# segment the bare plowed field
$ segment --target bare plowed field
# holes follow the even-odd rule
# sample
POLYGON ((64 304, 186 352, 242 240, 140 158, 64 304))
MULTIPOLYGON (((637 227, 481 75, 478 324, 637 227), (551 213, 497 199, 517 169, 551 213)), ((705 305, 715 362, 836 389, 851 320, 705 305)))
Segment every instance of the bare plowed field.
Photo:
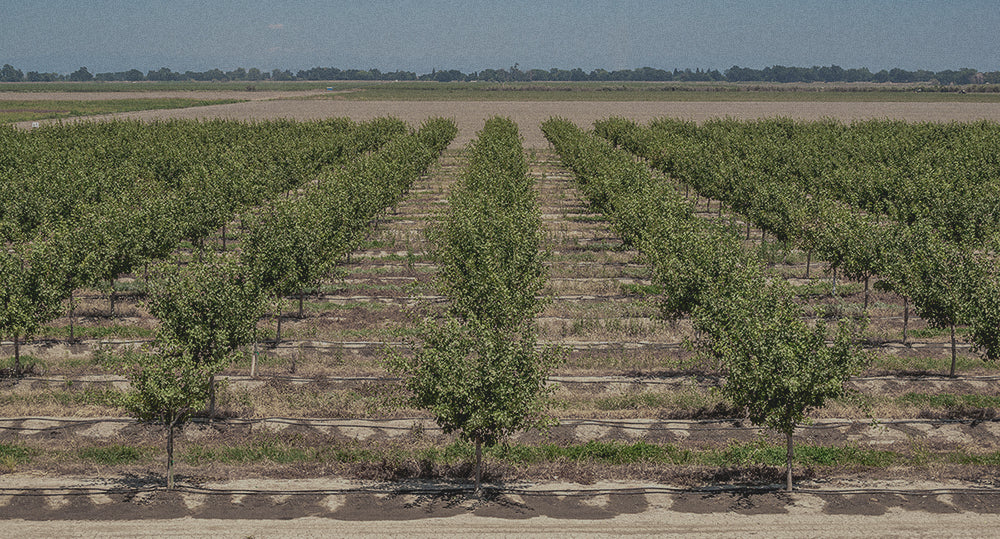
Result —
MULTIPOLYGON (((579 101, 533 102, 501 101, 469 102, 447 101, 365 101, 326 99, 300 99, 309 95, 303 92, 261 94, 233 92, 184 92, 198 98, 251 98, 250 102, 193 108, 122 113, 114 117, 148 119, 187 118, 221 118, 247 120, 282 118, 305 120, 345 116, 359 121, 389 115, 417 124, 425 118, 439 116, 454 118, 458 122, 459 134, 450 147, 459 149, 473 139, 487 117, 497 115, 506 116, 517 122, 523 135, 525 148, 544 148, 548 145, 539 128, 542 121, 553 116, 564 117, 587 127, 595 120, 612 116, 624 116, 640 121, 666 116, 698 121, 727 116, 742 119, 780 116, 801 119, 837 118, 845 121, 876 118, 896 118, 911 121, 972 121, 981 119, 1000 120, 1000 103, 875 103, 847 102, 814 103, 802 102, 583 102, 579 101)), ((81 95, 71 95, 70 99, 81 99, 81 95)), ((19 127, 29 127, 31 123, 21 123, 19 127)), ((137 97, 152 97, 149 93, 137 97)), ((179 97, 175 91, 171 97, 179 97)))

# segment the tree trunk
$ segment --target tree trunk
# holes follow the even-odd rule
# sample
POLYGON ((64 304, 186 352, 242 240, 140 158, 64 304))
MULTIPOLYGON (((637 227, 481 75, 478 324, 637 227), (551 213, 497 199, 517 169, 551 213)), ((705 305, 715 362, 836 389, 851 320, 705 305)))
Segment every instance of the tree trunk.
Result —
POLYGON ((805 278, 809 279, 810 275, 811 259, 811 249, 807 251, 807 260, 805 278))
POLYGON ((864 282, 864 303, 863 312, 867 313, 868 308, 869 304, 869 287, 870 277, 866 275, 864 282))
POLYGON ((904 296, 904 308, 903 331, 903 345, 906 346, 907 344, 908 320, 909 320, 909 308, 908 297, 904 296))
POLYGON ((690 185, 689 184, 685 184, 685 198, 689 198, 690 185))
POLYGON ((109 318, 113 321, 115 314, 115 305, 116 295, 113 280, 111 286, 111 291, 109 301, 109 318))
POLYGON ((793 489, 793 483, 792 462, 794 453, 793 452, 793 442, 792 433, 786 433, 787 452, 786 489, 790 493, 793 489))
POLYGON ((227 226, 223 225, 222 230, 222 251, 226 251, 227 246, 226 227, 227 226))
POLYGON ((718 217, 722 218, 722 213, 723 207, 722 202, 720 199, 718 206, 718 217))
POLYGON ((299 296, 299 311, 298 315, 299 319, 303 319, 303 306, 304 294, 304 290, 300 289, 299 296))
POLYGON ((174 464, 173 453, 174 429, 176 422, 176 415, 171 420, 168 425, 167 450, 167 490, 174 490, 174 464))
POLYGON ((475 495, 479 496, 481 492, 481 476, 482 462, 481 439, 477 437, 475 440, 476 462, 475 469, 475 495))
POLYGON ((750 221, 747 221, 746 226, 746 241, 749 241, 750 239, 751 226, 749 222, 750 221))
POLYGON ((280 303, 279 301, 279 306, 277 312, 277 321, 276 344, 281 342, 281 326, 282 316, 280 303))
POLYGON ((258 344, 255 339, 252 358, 250 374, 251 378, 255 378, 259 351, 258 350, 258 344))
POLYGON ((836 296, 837 277, 836 272, 836 267, 835 265, 832 269, 832 296, 836 296))
POLYGON ((69 332, 70 332, 69 337, 70 342, 73 342, 75 340, 74 335, 74 299, 73 292, 74 291, 70 290, 69 295, 69 323, 70 321, 69 332))
POLYGON ((14 346, 14 372, 16 376, 20 376, 22 372, 21 364, 20 359, 19 340, 19 336, 16 332, 13 336, 14 346))
POLYGON ((210 386, 209 389, 209 422, 213 421, 215 417, 216 399, 215 374, 211 374, 209 382, 210 386))
POLYGON ((955 324, 953 322, 950 326, 951 340, 951 354, 952 358, 949 376, 954 377, 956 368, 956 360, 957 356, 956 351, 955 324))

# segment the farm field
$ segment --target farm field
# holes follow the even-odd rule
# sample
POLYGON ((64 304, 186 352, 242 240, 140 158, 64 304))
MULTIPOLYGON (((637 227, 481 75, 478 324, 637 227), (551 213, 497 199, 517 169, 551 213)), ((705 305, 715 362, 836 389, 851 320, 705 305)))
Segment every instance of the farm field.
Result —
MULTIPOLYGON (((553 298, 537 320, 540 340, 566 347, 569 358, 554 380, 559 384, 553 413, 565 421, 551 433, 555 440, 584 443, 591 440, 668 441, 702 451, 707 443, 722 451, 734 439, 753 446, 757 429, 725 427, 735 414, 711 389, 720 382, 716 372, 692 363, 683 343, 692 331, 684 319, 672 324, 658 319, 648 273, 635 251, 625 250, 602 217, 589 210, 551 150, 530 150, 531 173, 537 180, 551 261, 547 294, 553 298)), ((405 347, 413 332, 413 311, 440 301, 433 284, 434 268, 422 230, 444 204, 447 189, 463 162, 461 152, 450 151, 399 207, 378 224, 365 249, 353 253, 338 269, 343 275, 304 297, 300 319, 295 296, 285 300, 282 341, 264 351, 254 380, 245 361, 224 371, 231 384, 220 399, 220 416, 266 423, 276 417, 304 418, 306 430, 335 435, 360 429, 375 434, 383 421, 393 421, 394 429, 419 423, 422 432, 433 432, 435 427, 402 401, 400 390, 381 364, 385 346, 405 347), (344 427, 330 417, 351 420, 344 427)), ((907 433, 920 428, 929 447, 942 448, 940 473, 966 475, 969 469, 947 467, 982 432, 982 450, 994 450, 991 422, 976 424, 974 420, 992 417, 1000 400, 992 386, 999 369, 972 356, 963 344, 958 379, 943 377, 950 359, 947 332, 930 330, 919 318, 910 322, 912 344, 901 345, 902 301, 890 293, 876 293, 872 302, 872 323, 866 338, 876 357, 868 373, 852 382, 864 402, 838 401, 817 412, 818 428, 805 430, 804 437, 817 443, 863 441, 898 450, 894 458, 905 464, 913 448, 907 433), (884 421, 904 420, 901 425, 870 426, 869 412, 884 421)), ((22 346, 22 353, 38 358, 37 376, 20 381, 5 397, 0 412, 3 417, 47 416, 68 418, 28 428, 41 433, 56 425, 67 432, 93 428, 70 417, 120 417, 123 411, 112 405, 116 377, 110 378, 95 349, 150 340, 156 323, 130 290, 141 291, 141 275, 120 280, 115 317, 108 316, 107 295, 88 292, 77 294, 76 329, 82 343, 66 343, 68 319, 62 317, 40 332, 35 343, 22 346)), ((804 280, 804 254, 794 251, 786 255, 774 249, 775 269, 800 287, 801 300, 814 310, 834 306, 844 312, 860 312, 861 286, 843 281, 836 296, 831 295, 822 262, 813 260, 813 279, 804 280)), ((130 424, 113 421, 97 430, 116 438, 131 430, 130 424)), ((701 208, 704 219, 718 218, 717 210, 701 208)), ((231 229, 229 243, 239 246, 240 232, 231 229)), ((529 432, 523 441, 541 440, 529 432)), ((760 236, 753 231, 750 249, 760 236)))
MULTIPOLYGON (((470 142, 487 117, 498 115, 511 118, 519 125, 526 148, 545 149, 549 146, 539 127, 543 121, 551 117, 564 117, 584 127, 606 117, 621 116, 644 122, 660 117, 671 117, 702 122, 714 118, 727 117, 749 119, 779 116, 808 120, 835 118, 845 121, 884 118, 939 122, 989 120, 1000 121, 1000 103, 911 103, 889 102, 882 103, 751 102, 653 102, 647 101, 613 102, 559 101, 531 102, 507 101, 363 101, 328 99, 265 99, 227 105, 215 105, 193 108, 121 113, 111 116, 97 116, 96 119, 121 118, 149 120, 164 119, 202 119, 213 118, 259 121, 276 118, 285 118, 303 121, 335 117, 348 117, 356 121, 364 121, 383 116, 394 116, 414 125, 426 118, 438 116, 456 119, 460 132, 450 147, 457 150, 470 142)), ((30 122, 14 124, 21 128, 30 128, 30 122)))
MULTIPOLYGON (((219 397, 220 422, 188 426, 179 447, 182 476, 194 484, 255 476, 261 481, 335 474, 362 480, 466 477, 469 447, 439 433, 427 416, 405 404, 398 383, 383 369, 384 346, 404 348, 412 333, 412 314, 421 308, 433 309, 440 300, 423 230, 441 208, 466 158, 456 147, 473 138, 486 116, 506 113, 521 125, 542 208, 549 257, 549 304, 537 320, 540 341, 565 346, 569 356, 552 381, 558 384, 552 413, 563 421, 546 436, 532 431, 514 439, 514 451, 551 443, 570 452, 528 456, 500 451, 489 454, 489 481, 505 483, 556 477, 583 485, 607 477, 687 486, 769 484, 779 481, 780 442, 741 420, 712 389, 720 384, 719 372, 693 361, 683 342, 691 332, 688 321, 658 321, 650 275, 637 252, 625 248, 603 217, 587 207, 567 170, 536 129, 549 116, 567 116, 582 126, 615 114, 642 120, 667 115, 699 120, 724 115, 751 118, 781 114, 798 118, 888 116, 922 120, 990 118, 992 106, 944 104, 854 104, 674 103, 546 104, 497 103, 288 101, 279 100, 163 112, 128 113, 127 118, 202 112, 234 119, 240 106, 245 118, 341 116, 342 106, 357 120, 391 114, 413 123, 430 115, 457 115, 459 138, 402 203, 378 222, 363 246, 337 267, 340 275, 305 296, 300 317, 296 296, 285 299, 282 341, 264 349, 254 379, 247 360, 224 370, 228 384, 219 397), (334 453, 311 451, 314 447, 336 447, 334 453), (628 450, 650 452, 636 459, 628 450)), ((891 293, 875 293, 866 343, 875 357, 870 369, 850 382, 860 397, 835 401, 813 414, 817 423, 800 431, 796 481, 807 489, 852 485, 862 476, 868 485, 894 485, 916 475, 934 484, 964 488, 992 487, 1000 432, 993 421, 1000 398, 995 388, 1000 370, 961 348, 958 378, 939 376, 949 364, 948 335, 911 319, 912 347, 901 344, 902 300, 891 293)), ((65 343, 67 319, 58 319, 21 351, 37 358, 36 374, 8 386, 0 405, 5 429, 18 429, 23 452, 8 450, 4 461, 18 472, 74 477, 98 466, 104 474, 140 477, 158 468, 162 441, 156 430, 137 427, 113 403, 121 383, 93 351, 151 339, 156 323, 141 303, 141 275, 120 278, 121 297, 114 317, 107 314, 107 297, 95 291, 82 291, 77 309, 80 343, 65 343)), ((777 272, 798 288, 798 299, 813 311, 834 307, 846 313, 860 310, 861 284, 840 282, 836 296, 827 288, 824 261, 812 259, 813 279, 804 279, 804 253, 759 245, 759 230, 753 229, 747 247, 766 253, 777 272)), ((977 503, 953 502, 948 494, 929 494, 940 507, 976 512, 977 503)), ((719 219, 718 200, 698 212, 703 219, 719 219)), ((848 511, 861 511, 870 504, 846 495, 848 511)), ((240 231, 230 230, 229 242, 239 246, 240 231)), ((779 510, 790 502, 768 498, 779 510)), ((721 501, 717 511, 734 507, 721 501)), ((222 243, 217 233, 208 242, 222 243)))

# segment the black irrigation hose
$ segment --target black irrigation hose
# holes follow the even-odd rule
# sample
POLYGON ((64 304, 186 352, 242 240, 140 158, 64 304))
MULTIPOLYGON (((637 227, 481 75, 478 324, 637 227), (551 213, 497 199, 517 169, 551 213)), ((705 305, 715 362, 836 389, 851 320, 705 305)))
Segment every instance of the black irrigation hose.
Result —
MULTIPOLYGON (((752 425, 744 425, 742 418, 697 420, 652 418, 643 420, 628 419, 622 420, 568 419, 558 419, 564 427, 595 426, 650 432, 693 431, 758 431, 766 428, 752 425)), ((196 424, 213 424, 231 426, 241 426, 267 424, 282 424, 290 426, 340 428, 364 428, 394 431, 411 431, 418 422, 433 421, 428 417, 413 417, 382 419, 314 419, 277 417, 245 419, 234 418, 210 420, 198 417, 189 422, 196 424), (414 422, 409 425, 385 425, 390 422, 414 422)), ((1000 423, 1000 419, 902 419, 898 420, 848 420, 797 426, 802 430, 829 430, 860 425, 879 426, 902 425, 922 425, 935 426, 965 424, 974 427, 984 423, 993 424, 1000 423)), ((102 418, 80 419, 33 417, 0 418, 0 422, 42 421, 57 424, 53 426, 32 427, 0 425, 0 430, 45 432, 106 423, 142 424, 138 421, 130 418, 102 418)), ((441 431, 441 427, 417 425, 423 431, 441 431)))
MULTIPOLYGON (((561 488, 557 489, 493 486, 483 485, 486 493, 506 494, 528 497, 590 497, 608 495, 690 494, 710 495, 715 494, 804 494, 820 496, 835 496, 879 494, 909 496, 934 496, 964 494, 1000 495, 1000 487, 989 486, 975 487, 954 487, 931 489, 858 488, 836 489, 797 488, 791 493, 786 492, 783 485, 723 485, 703 487, 680 487, 658 486, 607 488, 561 488)), ((247 496, 300 496, 369 494, 408 495, 444 495, 473 492, 473 485, 457 485, 416 487, 408 486, 361 486, 349 488, 319 489, 290 489, 286 490, 209 488, 192 485, 177 485, 174 491, 183 493, 222 496, 242 495, 247 496)), ((142 487, 27 487, 23 488, 11 487, 0 488, 0 495, 33 497, 76 496, 147 493, 160 491, 169 492, 162 486, 146 486, 142 487)))
MULTIPOLYGON (((717 384, 724 380, 724 376, 715 374, 679 374, 662 376, 651 375, 647 376, 605 376, 567 375, 550 377, 549 382, 566 385, 614 384, 649 385, 676 385, 705 380, 710 384, 717 384), (577 380, 572 378, 590 378, 577 380)), ((231 381, 261 381, 274 380, 301 384, 327 382, 332 384, 350 382, 392 383, 403 381, 402 377, 386 376, 318 376, 312 377, 275 374, 258 374, 254 377, 242 373, 232 375, 220 375, 219 378, 231 381)), ((899 375, 852 377, 849 382, 859 382, 874 381, 958 383, 1000 381, 1000 375, 968 376, 951 377, 946 375, 930 374, 926 375, 899 375)), ((22 377, 21 382, 43 382, 59 384, 110 384, 126 382, 127 378, 119 377, 100 380, 81 378, 64 378, 22 377)))
MULTIPOLYGON (((606 341, 560 343, 559 341, 539 342, 540 347, 554 345, 572 349, 592 349, 596 347, 630 349, 674 349, 686 347, 686 343, 682 342, 606 341)), ((274 347, 289 348, 322 349, 338 347, 347 348, 397 346, 404 346, 408 343, 397 341, 390 342, 376 341, 326 341, 308 340, 300 341, 284 340, 275 345, 272 340, 263 342, 274 347)), ((27 343, 21 343, 21 346, 39 345, 76 344, 95 346, 113 346, 153 343, 153 338, 138 339, 106 340, 78 340, 74 342, 64 339, 34 339, 27 343)), ((916 349, 951 348, 950 342, 911 342, 905 345, 897 341, 889 341, 882 343, 871 343, 862 345, 866 350, 876 350, 889 347, 916 349)), ((955 348, 968 349, 973 346, 968 343, 958 343, 955 348)), ((0 346, 14 346, 12 341, 0 341, 0 346)))

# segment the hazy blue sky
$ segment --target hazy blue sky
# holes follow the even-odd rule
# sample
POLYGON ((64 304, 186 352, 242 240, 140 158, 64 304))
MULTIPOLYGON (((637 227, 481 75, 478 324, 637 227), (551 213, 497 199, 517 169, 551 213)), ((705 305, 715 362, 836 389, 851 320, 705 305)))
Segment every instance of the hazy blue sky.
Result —
POLYGON ((777 0, 755 1, 691 0, 665 1, 626 0, 502 1, 450 0, 345 1, 181 0, 0 0, 0 64, 9 63, 22 70, 68 73, 83 65, 96 72, 169 68, 178 71, 244 67, 302 69, 315 66, 429 72, 432 68, 468 71, 509 67, 518 62, 522 68, 682 68, 708 68, 831 65, 850 67, 923 69, 938 70, 971 67, 986 71, 1000 71, 1000 3, 996 0, 777 0))

